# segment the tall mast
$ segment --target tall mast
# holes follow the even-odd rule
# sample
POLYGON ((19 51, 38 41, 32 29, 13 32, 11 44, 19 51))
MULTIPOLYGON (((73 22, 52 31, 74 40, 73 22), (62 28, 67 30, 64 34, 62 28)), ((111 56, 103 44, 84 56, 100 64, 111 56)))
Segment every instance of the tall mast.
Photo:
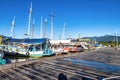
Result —
POLYGON ((80 33, 78 33, 78 38, 80 41, 80 33))
POLYGON ((30 25, 32 12, 32 1, 31 4, 29 11, 29 15, 28 26, 28 33, 27 34, 29 39, 30 37, 30 25))
POLYGON ((34 36, 34 28, 35 20, 34 18, 32 25, 32 39, 34 36))
POLYGON ((71 36, 70 30, 68 34, 69 38, 69 39, 73 38, 71 36))
POLYGON ((15 20, 15 16, 14 15, 11 25, 11 37, 13 37, 13 32, 15 20))
POLYGON ((118 47, 118 40, 117 31, 116 33, 116 42, 115 40, 116 44, 116 47, 118 47))
POLYGON ((50 13, 51 21, 51 39, 53 39, 53 20, 54 16, 52 12, 50 13))
POLYGON ((64 38, 65 30, 66 24, 64 23, 63 31, 62 38, 63 40, 64 38))
POLYGON ((44 32, 43 37, 46 38, 46 28, 47 22, 47 18, 46 16, 44 23, 44 32))
POLYGON ((61 38, 61 34, 59 34, 59 40, 63 39, 61 38))
POLYGON ((43 36, 42 31, 42 16, 41 18, 41 24, 40 31, 40 35, 41 39, 43 37, 42 34, 43 36))

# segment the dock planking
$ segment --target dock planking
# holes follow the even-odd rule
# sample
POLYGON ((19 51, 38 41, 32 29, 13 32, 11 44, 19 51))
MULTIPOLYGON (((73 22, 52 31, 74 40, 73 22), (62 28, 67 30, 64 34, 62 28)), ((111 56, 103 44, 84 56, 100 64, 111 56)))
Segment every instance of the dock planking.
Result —
MULTIPOLYGON (((8 64, 8 67, 7 64, 5 66, 7 66, 5 70, 5 68, 4 65, 1 67, 0 72, 0 80, 58 80, 58 76, 61 72, 62 73, 67 76, 68 80, 82 80, 82 78, 84 78, 90 80, 102 80, 102 78, 107 78, 111 77, 120 76, 120 74, 116 73, 111 73, 105 72, 91 68, 91 67, 75 64, 72 63, 68 61, 63 60, 64 58, 77 57, 79 56, 77 55, 82 55, 85 53, 77 53, 73 54, 61 55, 57 56, 45 57, 38 60, 30 61, 29 61, 22 63, 8 64)), ((96 52, 97 54, 97 51, 96 52)), ((86 53, 87 55, 87 52, 86 53)))

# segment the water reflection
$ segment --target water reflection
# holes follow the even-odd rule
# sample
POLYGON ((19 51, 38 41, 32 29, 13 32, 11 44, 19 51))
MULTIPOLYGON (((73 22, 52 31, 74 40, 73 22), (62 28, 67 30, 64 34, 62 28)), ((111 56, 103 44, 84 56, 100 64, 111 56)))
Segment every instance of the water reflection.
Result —
POLYGON ((101 71, 112 73, 120 73, 120 66, 117 66, 104 63, 100 62, 96 62, 92 61, 81 60, 69 58, 65 58, 62 60, 66 60, 72 62, 74 64, 79 64, 80 65, 92 67, 94 69, 100 70, 101 71))

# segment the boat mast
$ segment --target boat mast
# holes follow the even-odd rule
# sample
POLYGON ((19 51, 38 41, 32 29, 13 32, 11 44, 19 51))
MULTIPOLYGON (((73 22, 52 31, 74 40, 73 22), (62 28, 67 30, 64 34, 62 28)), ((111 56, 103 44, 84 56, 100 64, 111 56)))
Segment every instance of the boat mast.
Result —
POLYGON ((35 20, 34 18, 32 25, 32 39, 34 36, 34 28, 35 20))
POLYGON ((64 25, 63 30, 62 39, 64 39, 64 36, 66 24, 65 22, 64 25))
POLYGON ((11 25, 11 37, 13 37, 13 32, 15 20, 15 16, 14 15, 11 25))
POLYGON ((32 1, 31 4, 29 11, 29 15, 28 26, 28 32, 27 35, 29 39, 30 37, 30 25, 32 12, 32 1))
POLYGON ((42 39, 42 34, 43 36, 42 31, 42 15, 41 18, 41 23, 40 32, 40 36, 42 39))
POLYGON ((51 39, 53 39, 53 20, 54 16, 52 11, 50 14, 51 20, 51 39))
POLYGON ((78 33, 78 40, 80 40, 80 33, 78 33))
POLYGON ((70 40, 72 38, 71 35, 70 30, 68 34, 70 35, 68 35, 70 40))
POLYGON ((44 32, 43 37, 46 38, 46 28, 47 22, 47 18, 46 16, 44 23, 44 32))

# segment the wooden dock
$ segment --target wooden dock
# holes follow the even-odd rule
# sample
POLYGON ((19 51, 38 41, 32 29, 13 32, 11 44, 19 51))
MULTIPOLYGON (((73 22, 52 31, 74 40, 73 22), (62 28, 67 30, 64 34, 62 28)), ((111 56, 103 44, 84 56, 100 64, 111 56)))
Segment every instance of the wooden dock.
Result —
MULTIPOLYGON (((105 72, 98 70, 94 69, 90 67, 85 66, 71 63, 70 61, 66 61, 62 59, 64 58, 73 57, 77 57, 79 55, 84 55, 84 52, 81 53, 71 54, 70 54, 58 56, 46 57, 42 58, 38 60, 22 62, 22 63, 7 64, 2 66, 0 66, 0 80, 58 80, 59 75, 62 73, 66 76, 68 80, 102 80, 103 78, 107 78, 111 77, 120 76, 120 74, 116 73, 111 73, 105 72)), ((87 55, 87 52, 86 53, 87 55)))

